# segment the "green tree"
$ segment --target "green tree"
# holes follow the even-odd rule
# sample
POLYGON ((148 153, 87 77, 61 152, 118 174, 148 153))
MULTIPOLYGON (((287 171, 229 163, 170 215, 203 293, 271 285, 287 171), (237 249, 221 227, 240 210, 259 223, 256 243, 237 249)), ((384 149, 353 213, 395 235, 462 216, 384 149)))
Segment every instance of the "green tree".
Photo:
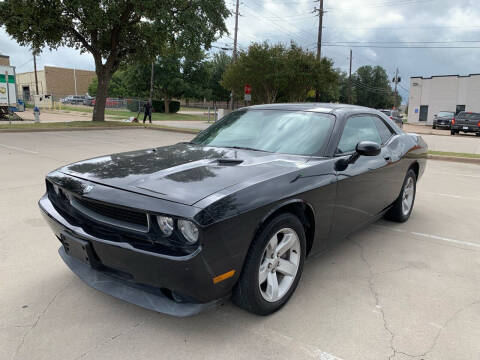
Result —
MULTIPOLYGON (((154 97, 163 99, 165 103, 165 111, 168 112, 169 104, 172 98, 188 97, 197 99, 210 96, 210 91, 208 88, 208 68, 203 51, 189 51, 183 54, 181 54, 171 49, 162 56, 157 57, 154 63, 154 97)), ((138 64, 125 66, 122 70, 122 75, 125 91, 129 96, 138 97, 149 97, 151 70, 151 64, 138 63, 138 64)))
POLYGON ((282 44, 272 45, 265 43, 252 43, 246 51, 240 51, 237 62, 229 65, 223 75, 221 83, 225 89, 233 89, 236 94, 243 94, 244 85, 249 84, 252 88, 252 100, 257 103, 271 103, 275 102, 282 87, 282 82, 285 82, 284 70, 285 62, 285 48, 282 44))
POLYGON ((245 51, 240 52, 237 62, 229 65, 224 73, 221 83, 224 88, 234 90, 236 94, 243 94, 243 88, 246 83, 252 86, 252 99, 254 103, 270 103, 280 101, 298 102, 307 100, 312 89, 319 88, 321 101, 335 101, 338 97, 337 85, 338 81, 338 75, 333 67, 333 61, 327 58, 317 61, 315 55, 311 52, 303 49, 293 42, 287 47, 280 44, 272 45, 265 43, 260 44, 254 43, 245 51))
POLYGON ((218 101, 230 101, 230 91, 224 88, 221 84, 222 77, 226 69, 232 62, 232 57, 226 53, 222 51, 213 55, 212 59, 207 62, 206 64, 208 72, 208 87, 211 91, 210 97, 208 97, 209 100, 218 101))
POLYGON ((320 62, 317 62, 314 79, 315 81, 314 88, 318 90, 319 98, 320 102, 334 102, 339 100, 339 75, 336 70, 335 72, 333 60, 328 58, 322 58, 320 62))
POLYGON ((96 103, 93 113, 93 121, 104 121, 105 102, 110 81, 113 75, 122 64, 135 61, 149 62, 157 55, 162 54, 164 50, 174 43, 177 49, 195 49, 205 46, 207 49, 216 38, 226 32, 224 19, 230 14, 223 0, 172 0, 168 1, 158 0, 26 0, 4 0, 0 5, 0 25, 5 26, 6 30, 20 45, 39 50, 45 47, 55 49, 61 46, 68 46, 84 52, 90 52, 94 59, 98 82, 96 103))
POLYGON ((390 86, 389 78, 385 69, 380 66, 373 67, 368 65, 358 68, 357 71, 352 76, 352 85, 355 89, 356 99, 356 104, 373 108, 391 108, 394 104, 394 97, 395 95, 390 86))
MULTIPOLYGON (((131 96, 128 91, 126 82, 125 81, 125 71, 119 69, 112 77, 108 87, 107 94, 108 97, 116 97, 123 98, 131 96)), ((98 84, 98 80, 95 76, 92 81, 88 88, 89 95, 93 96, 97 95, 98 84)))

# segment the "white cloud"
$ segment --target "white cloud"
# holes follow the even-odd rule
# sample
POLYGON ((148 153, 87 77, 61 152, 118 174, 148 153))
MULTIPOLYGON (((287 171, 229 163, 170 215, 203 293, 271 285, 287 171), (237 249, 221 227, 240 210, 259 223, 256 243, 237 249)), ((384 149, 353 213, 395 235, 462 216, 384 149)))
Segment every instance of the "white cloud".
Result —
MULTIPOLYGON (((322 54, 333 59, 336 67, 348 70, 349 58, 349 46, 353 48, 353 60, 354 70, 363 64, 381 65, 392 75, 396 67, 400 68, 400 73, 405 81, 412 75, 461 74, 480 72, 480 49, 393 49, 369 47, 359 42, 385 42, 377 45, 400 45, 391 42, 479 40, 480 30, 478 23, 480 16, 480 7, 477 0, 344 0, 340 1, 324 0, 325 9, 322 54), (335 43, 343 47, 326 46, 328 43, 335 43), (349 41, 358 42, 354 44, 338 44, 349 41), (352 47, 360 45, 368 47, 352 47)), ((238 38, 240 48, 246 48, 253 41, 264 41, 289 43, 291 39, 315 52, 317 39, 318 17, 311 12, 318 3, 311 0, 241 0, 238 38)), ((38 60, 40 69, 44 64, 89 69, 94 69, 93 58, 88 54, 80 54, 75 49, 62 48, 57 51, 43 51, 38 60)), ((6 34, 4 30, 0 30, 0 52, 11 56, 12 64, 18 66, 18 72, 33 70, 30 51, 20 46, 6 34)), ((233 47, 234 20, 232 16, 226 21, 230 34, 219 40, 215 45, 233 47)), ((480 46, 480 42, 475 43, 449 43, 435 45, 480 46)), ((228 0, 227 5, 234 11, 233 0, 228 0)))

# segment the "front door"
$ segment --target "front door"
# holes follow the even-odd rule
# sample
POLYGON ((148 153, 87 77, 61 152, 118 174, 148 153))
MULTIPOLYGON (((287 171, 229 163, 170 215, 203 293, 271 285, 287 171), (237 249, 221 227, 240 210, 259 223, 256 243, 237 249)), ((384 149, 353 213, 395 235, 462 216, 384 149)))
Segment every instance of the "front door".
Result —
MULTIPOLYGON (((384 176, 392 162, 392 155, 388 146, 383 146, 379 156, 360 156, 344 169, 337 171, 337 192, 331 238, 333 242, 346 236, 374 218, 379 213, 392 202, 388 193, 391 189, 391 184, 384 180, 390 176, 384 176)), ((371 141, 381 144, 385 143, 389 137, 383 133, 379 126, 383 121, 374 115, 356 115, 347 119, 343 132, 337 147, 337 156, 347 158, 354 154, 356 145, 362 141, 371 141)))
POLYGON ((428 105, 421 105, 420 108, 419 121, 427 121, 428 115, 428 105))

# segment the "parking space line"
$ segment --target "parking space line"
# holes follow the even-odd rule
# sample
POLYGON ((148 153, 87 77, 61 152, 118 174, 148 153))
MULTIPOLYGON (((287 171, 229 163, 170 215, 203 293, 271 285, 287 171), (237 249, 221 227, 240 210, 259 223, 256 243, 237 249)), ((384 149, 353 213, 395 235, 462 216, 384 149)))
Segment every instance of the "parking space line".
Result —
POLYGON ((32 154, 38 154, 38 152, 22 148, 14 146, 7 145, 3 144, 0 144, 0 146, 8 149, 20 151, 32 154))
POLYGON ((416 232, 410 232, 410 234, 429 238, 442 241, 468 246, 480 248, 480 244, 457 240, 440 236, 416 232))
POLYGON ((459 173, 455 173, 439 172, 434 172, 432 173, 428 173, 428 175, 443 175, 454 176, 458 176, 471 177, 480 178, 480 175, 464 174, 459 173))
POLYGON ((375 225, 372 226, 377 227, 391 231, 403 233, 407 233, 415 236, 419 236, 437 240, 456 244, 460 245, 473 247, 478 248, 480 248, 480 244, 464 241, 449 238, 436 235, 417 232, 410 231, 402 229, 391 228, 386 226, 374 224, 375 225))
POLYGON ((480 198, 470 197, 452 194, 443 193, 439 193, 426 191, 423 191, 418 194, 427 194, 437 196, 441 196, 453 198, 458 199, 466 200, 470 200, 479 201, 480 199, 480 198))

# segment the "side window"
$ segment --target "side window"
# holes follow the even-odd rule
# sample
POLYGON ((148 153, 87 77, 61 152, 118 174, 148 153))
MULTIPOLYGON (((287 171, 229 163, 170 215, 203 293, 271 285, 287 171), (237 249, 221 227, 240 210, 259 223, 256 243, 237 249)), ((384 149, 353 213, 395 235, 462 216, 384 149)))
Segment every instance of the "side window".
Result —
POLYGON ((393 133, 389 127, 379 118, 375 117, 375 124, 382 140, 382 144, 386 143, 390 138, 393 134, 393 133))
POLYGON ((360 116, 355 116, 348 118, 341 137, 337 147, 337 153, 341 154, 354 151, 357 144, 361 141, 372 141, 382 145, 382 139, 377 128, 375 119, 376 117, 365 115, 360 116))

